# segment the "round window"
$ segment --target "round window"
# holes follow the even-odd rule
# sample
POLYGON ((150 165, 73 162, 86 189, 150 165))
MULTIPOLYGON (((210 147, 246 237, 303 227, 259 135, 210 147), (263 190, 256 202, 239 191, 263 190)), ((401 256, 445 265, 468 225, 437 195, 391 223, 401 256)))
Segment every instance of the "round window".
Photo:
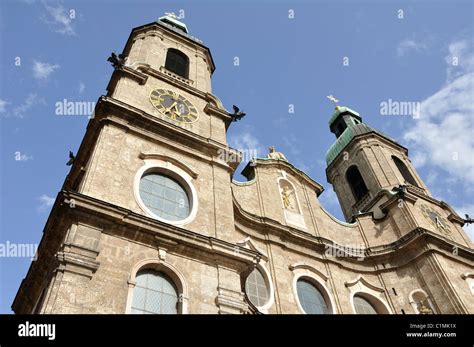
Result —
POLYGON ((262 274, 259 269, 254 269, 249 275, 246 280, 245 285, 245 290, 247 295, 249 299, 255 306, 260 307, 266 304, 268 300, 268 291, 265 280, 262 274))
POLYGON ((140 197, 147 208, 156 216, 165 220, 172 221, 179 221, 187 218, 190 214, 190 203, 188 194, 184 187, 175 179, 161 173, 146 173, 140 180, 139 189, 140 197))

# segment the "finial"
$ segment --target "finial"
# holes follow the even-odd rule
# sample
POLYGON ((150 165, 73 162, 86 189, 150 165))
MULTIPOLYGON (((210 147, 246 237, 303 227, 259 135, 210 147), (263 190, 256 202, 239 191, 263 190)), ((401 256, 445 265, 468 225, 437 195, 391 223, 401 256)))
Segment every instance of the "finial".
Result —
POLYGON ((165 15, 174 19, 178 19, 177 15, 173 12, 165 12, 165 15))
POLYGON ((328 98, 328 99, 334 103, 336 110, 339 106, 337 104, 337 102, 339 102, 340 101, 333 96, 334 95, 330 95, 326 97, 328 98))

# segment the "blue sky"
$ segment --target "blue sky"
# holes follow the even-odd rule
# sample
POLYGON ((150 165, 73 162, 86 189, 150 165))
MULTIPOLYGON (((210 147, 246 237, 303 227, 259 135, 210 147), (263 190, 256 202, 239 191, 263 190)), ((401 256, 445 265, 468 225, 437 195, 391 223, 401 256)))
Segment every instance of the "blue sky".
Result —
MULTIPOLYGON (((94 102, 104 93, 113 68, 105 61, 112 51, 121 51, 132 28, 154 21, 166 11, 184 11, 184 20, 192 35, 201 39, 211 49, 217 68, 213 77, 213 91, 229 110, 235 103, 248 114, 245 119, 232 125, 228 133, 230 145, 242 149, 258 149, 263 157, 269 145, 274 145, 295 165, 326 187, 320 201, 337 217, 343 218, 337 200, 325 177, 325 152, 336 138, 329 131, 327 123, 334 107, 325 97, 330 94, 337 96, 342 104, 357 110, 367 124, 383 131, 407 147, 416 168, 435 196, 451 204, 461 213, 474 214, 474 96, 473 1, 321 1, 305 2, 271 1, 188 1, 5 1, 0 3, 0 121, 1 131, 0 154, 0 243, 38 243, 52 204, 69 170, 66 164, 69 150, 76 151, 85 132, 87 116, 60 116, 55 114, 55 103, 61 100, 94 102), (421 102, 421 115, 418 120, 408 115, 381 115, 381 103, 390 99, 399 102, 421 102), (291 104, 295 113, 288 113, 291 104), (235 56, 240 64, 235 66, 235 56)), ((21 280, 26 275, 30 258, 2 257, 0 261, 0 312, 7 314, 21 280)), ((474 240, 474 229, 465 228, 474 240)))

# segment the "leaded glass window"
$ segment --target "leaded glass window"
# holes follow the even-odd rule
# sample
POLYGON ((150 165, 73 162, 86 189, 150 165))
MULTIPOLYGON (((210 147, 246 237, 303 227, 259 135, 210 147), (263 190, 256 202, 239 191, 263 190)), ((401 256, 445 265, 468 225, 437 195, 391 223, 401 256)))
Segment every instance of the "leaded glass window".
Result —
POLYGON ((133 299, 131 308, 131 312, 137 314, 177 314, 178 294, 175 286, 170 278, 164 273, 153 270, 145 270, 138 273, 136 277, 136 284, 133 293, 133 299))
POLYGON ((260 270, 254 269, 249 275, 246 280, 245 286, 245 290, 247 295, 249 299, 254 305, 258 307, 262 306, 266 304, 268 300, 268 289, 264 278, 260 270))
POLYGON ((160 173, 150 173, 145 175, 141 178, 139 188, 140 196, 143 202, 150 210, 155 215, 168 221, 176 221, 184 219, 190 215, 190 206, 188 194, 182 186, 174 179, 160 173))
POLYGON ((377 312, 374 307, 369 301, 364 298, 360 296, 356 295, 353 299, 355 309, 357 314, 377 314, 377 312))
POLYGON ((325 314, 329 313, 328 307, 324 298, 320 291, 310 282, 304 279, 298 279, 297 284, 297 292, 300 303, 304 311, 308 314, 325 314))

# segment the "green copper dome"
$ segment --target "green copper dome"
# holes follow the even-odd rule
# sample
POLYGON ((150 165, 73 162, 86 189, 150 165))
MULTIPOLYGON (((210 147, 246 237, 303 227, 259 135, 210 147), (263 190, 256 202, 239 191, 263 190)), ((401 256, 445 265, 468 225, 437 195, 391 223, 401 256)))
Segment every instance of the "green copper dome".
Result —
POLYGON ((375 130, 363 123, 347 127, 340 137, 336 141, 329 149, 326 153, 326 162, 328 166, 342 151, 351 141, 355 136, 375 131, 375 130))
POLYGON ((332 145, 326 153, 326 162, 328 167, 351 141, 355 137, 363 134, 376 133, 384 137, 390 141, 396 143, 396 141, 382 133, 374 129, 362 122, 362 118, 356 111, 344 106, 337 106, 335 111, 331 117, 329 123, 331 131, 336 134, 337 138, 336 142, 332 145))

